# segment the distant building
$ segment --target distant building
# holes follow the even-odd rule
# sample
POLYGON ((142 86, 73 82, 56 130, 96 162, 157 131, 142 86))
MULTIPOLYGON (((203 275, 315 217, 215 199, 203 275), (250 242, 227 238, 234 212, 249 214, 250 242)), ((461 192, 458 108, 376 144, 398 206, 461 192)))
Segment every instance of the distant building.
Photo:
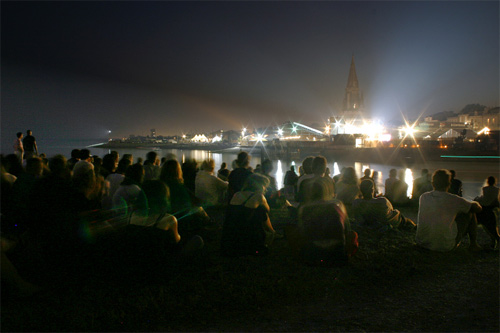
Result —
POLYGON ((343 100, 342 109, 335 113, 334 116, 329 119, 331 134, 335 135, 338 134, 355 134, 352 132, 356 132, 356 128, 359 128, 366 116, 365 114, 363 94, 360 92, 358 79, 357 77, 354 59, 354 55, 352 55, 348 78, 343 100))
POLYGON ((156 136, 156 130, 155 129, 151 129, 150 131, 152 139, 153 138, 157 137, 156 136))

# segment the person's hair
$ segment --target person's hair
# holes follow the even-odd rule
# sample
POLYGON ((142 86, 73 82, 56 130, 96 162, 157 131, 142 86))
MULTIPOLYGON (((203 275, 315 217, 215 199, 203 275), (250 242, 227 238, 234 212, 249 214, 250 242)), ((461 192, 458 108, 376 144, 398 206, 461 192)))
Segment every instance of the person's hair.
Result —
POLYGON ((32 157, 27 160, 26 165, 26 173, 33 175, 41 175, 43 171, 43 165, 42 160, 38 157, 32 157))
POLYGON ((270 182, 268 178, 262 175, 253 173, 247 177, 242 188, 242 191, 254 191, 261 190, 263 186, 265 188, 267 188, 268 187, 270 182))
POLYGON ((80 152, 80 159, 85 160, 89 158, 90 158, 91 154, 90 156, 90 151, 87 149, 81 149, 80 152))
POLYGON ((271 160, 267 159, 265 159, 262 163, 261 167, 262 173, 266 175, 272 171, 273 170, 273 166, 271 160))
POLYGON ((445 169, 440 169, 435 171, 432 177, 432 184, 434 189, 436 190, 445 191, 449 188, 451 181, 451 175, 449 171, 445 169))
POLYGON ((161 169, 160 180, 168 184, 169 182, 174 181, 172 182, 184 183, 182 170, 180 165, 178 161, 176 160, 167 160, 161 169))
POLYGON ((102 162, 102 167, 110 173, 114 171, 116 167, 116 155, 111 154, 107 154, 103 157, 102 162))
POLYGON ((423 176, 428 175, 429 171, 429 170, 425 168, 421 170, 421 175, 423 176))
POLYGON ((322 178, 316 178, 308 185, 309 193, 309 200, 312 201, 325 201, 329 199, 329 196, 330 192, 328 187, 328 183, 322 178))
POLYGON ((451 179, 454 179, 456 175, 456 174, 455 170, 449 170, 449 171, 451 175, 451 179))
POLYGON ((493 176, 489 176, 487 179, 487 184, 490 186, 492 186, 496 184, 496 178, 493 176))
POLYGON ((93 189, 96 183, 96 177, 94 171, 95 170, 89 169, 87 170, 73 175, 72 179, 73 187, 79 191, 80 192, 85 194, 89 192, 89 191, 93 189))
POLYGON ((389 177, 393 178, 397 177, 397 170, 395 169, 390 169, 389 173, 389 177))
POLYGON ((151 151, 149 152, 148 152, 146 156, 146 160, 151 162, 154 163, 157 157, 157 153, 155 151, 151 151))
POLYGON ((67 167, 67 160, 64 156, 59 154, 52 157, 49 161, 49 166, 50 172, 54 175, 58 175, 60 176, 69 174, 69 170, 70 171, 67 167))
POLYGON ((227 166, 226 162, 222 162, 221 166, 220 167, 221 171, 222 170, 227 168, 227 166))
POLYGON ((364 179, 360 184, 360 190, 363 196, 363 198, 367 199, 371 199, 373 196, 374 186, 374 182, 370 179, 364 179))
POLYGON ((121 160, 130 160, 131 164, 133 163, 133 155, 131 154, 125 154, 123 155, 121 160))
POLYGON ((307 157, 303 160, 302 165, 303 169, 305 174, 311 174, 313 173, 312 166, 314 158, 315 157, 310 156, 308 157, 307 157))
POLYGON ((21 132, 17 132, 16 136, 18 137, 16 138, 19 138, 24 134, 21 132))
POLYGON ((247 152, 243 151, 237 155, 237 158, 236 163, 238 167, 244 168, 248 167, 250 162, 250 156, 247 152))
POLYGON ((352 167, 346 167, 343 171, 341 176, 340 179, 343 183, 349 184, 353 184, 357 185, 358 183, 358 178, 356 174, 355 169, 352 167))
POLYGON ((209 160, 204 160, 201 165, 201 170, 202 170, 210 172, 214 171, 215 167, 215 163, 213 159, 207 159, 209 160))
POLYGON ((138 156, 136 164, 142 164, 143 162, 143 158, 139 157, 138 156))
POLYGON ((132 164, 130 160, 128 159, 122 159, 118 164, 118 168, 114 171, 119 174, 125 174, 126 171, 128 167, 132 164))
POLYGON ((80 149, 73 149, 71 152, 71 158, 80 158, 80 149))
POLYGON ((123 181, 122 180, 122 185, 139 185, 143 182, 144 176, 144 167, 139 164, 135 164, 128 167, 125 172, 125 177, 123 181))
POLYGON ((291 165, 293 166, 290 166, 290 171, 295 172, 295 166, 291 165))
POLYGON ((32 131, 28 129, 27 131, 27 135, 31 135, 32 133, 32 131))
POLYGON ((325 157, 321 156, 317 156, 313 159, 312 164, 312 173, 313 173, 318 176, 322 176, 325 174, 327 166, 327 161, 325 157))
POLYGON ((142 185, 142 189, 146 197, 148 205, 152 212, 160 212, 168 208, 168 201, 170 196, 170 192, 168 187, 165 183, 160 180, 146 180, 142 185))

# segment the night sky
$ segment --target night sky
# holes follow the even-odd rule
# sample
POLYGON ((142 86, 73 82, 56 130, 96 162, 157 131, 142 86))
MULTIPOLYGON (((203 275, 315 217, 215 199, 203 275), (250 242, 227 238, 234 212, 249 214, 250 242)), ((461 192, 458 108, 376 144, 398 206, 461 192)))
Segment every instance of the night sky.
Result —
POLYGON ((402 113, 410 118, 449 110, 458 111, 469 103, 499 106, 499 1, 458 1, 290 2, 11 2, 1 1, 1 105, 2 153, 9 153, 17 131, 32 129, 36 138, 106 138, 110 129, 113 137, 148 134, 152 127, 161 135, 269 126, 291 120, 306 123, 322 123, 341 107, 351 59, 354 54, 360 88, 364 95, 366 109, 374 116, 389 122, 399 121, 402 113))

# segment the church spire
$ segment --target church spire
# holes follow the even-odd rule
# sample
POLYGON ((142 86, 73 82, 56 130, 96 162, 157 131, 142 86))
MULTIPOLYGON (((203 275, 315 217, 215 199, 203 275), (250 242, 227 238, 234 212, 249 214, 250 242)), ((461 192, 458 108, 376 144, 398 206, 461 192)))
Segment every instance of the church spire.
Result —
POLYGON ((349 73, 347 85, 346 89, 347 88, 357 88, 359 87, 356 72, 354 60, 354 55, 352 55, 351 63, 349 73))
POLYGON ((343 102, 343 111, 357 111, 363 108, 363 100, 362 96, 360 96, 358 79, 357 78, 354 60, 354 53, 351 59, 351 63, 349 72, 348 81, 346 86, 344 99, 343 102))

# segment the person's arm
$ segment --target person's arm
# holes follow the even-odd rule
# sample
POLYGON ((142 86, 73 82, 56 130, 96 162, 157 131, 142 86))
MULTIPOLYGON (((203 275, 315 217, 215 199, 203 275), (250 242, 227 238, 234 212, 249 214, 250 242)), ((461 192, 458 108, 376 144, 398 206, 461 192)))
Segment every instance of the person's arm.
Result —
POLYGON ((471 205, 470 211, 468 212, 474 213, 478 213, 482 211, 482 207, 478 202, 474 201, 473 201, 471 205))
POLYGON ((259 194, 259 203, 260 203, 259 205, 263 206, 268 213, 270 210, 270 206, 269 206, 265 197, 263 193, 259 194))
POLYGON ((35 140, 34 143, 33 143, 36 155, 38 155, 38 150, 37 145, 35 140))

